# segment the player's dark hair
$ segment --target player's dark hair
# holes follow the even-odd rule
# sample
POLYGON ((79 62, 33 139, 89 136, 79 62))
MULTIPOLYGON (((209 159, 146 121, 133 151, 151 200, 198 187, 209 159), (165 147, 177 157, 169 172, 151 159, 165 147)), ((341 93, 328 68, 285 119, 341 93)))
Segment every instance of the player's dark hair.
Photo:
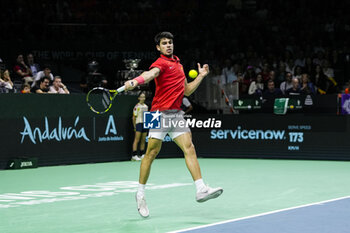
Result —
POLYGON ((174 37, 172 33, 168 32, 161 32, 157 34, 154 39, 156 44, 158 45, 160 44, 160 40, 163 38, 172 39, 174 39, 174 37))

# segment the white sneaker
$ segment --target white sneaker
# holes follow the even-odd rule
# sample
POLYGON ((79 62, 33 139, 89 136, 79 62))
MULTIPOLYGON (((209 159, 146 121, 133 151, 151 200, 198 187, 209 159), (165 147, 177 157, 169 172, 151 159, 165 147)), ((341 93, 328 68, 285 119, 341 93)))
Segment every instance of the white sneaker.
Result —
POLYGON ((146 201, 144 196, 140 197, 139 198, 137 194, 136 195, 136 199, 138 211, 141 216, 145 218, 147 218, 149 215, 149 210, 147 206, 146 201))
POLYGON ((139 157, 141 160, 144 158, 145 154, 141 154, 143 155, 139 157))
POLYGON ((140 161, 141 159, 139 156, 135 155, 136 156, 132 156, 131 161, 140 161))
POLYGON ((223 192, 223 189, 219 187, 217 188, 211 188, 208 186, 206 186, 201 189, 201 190, 196 193, 196 201, 199 202, 204 202, 210 199, 216 198, 220 196, 223 192))

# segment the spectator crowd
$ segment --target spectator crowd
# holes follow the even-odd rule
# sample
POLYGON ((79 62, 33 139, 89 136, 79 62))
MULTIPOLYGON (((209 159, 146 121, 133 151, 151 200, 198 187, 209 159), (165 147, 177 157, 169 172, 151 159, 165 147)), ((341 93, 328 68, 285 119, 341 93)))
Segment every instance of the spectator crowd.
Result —
MULTIPOLYGON (((270 1, 266 0, 221 0, 217 1, 183 0, 174 1, 166 0, 140 0, 132 4, 128 0, 112 1, 86 0, 27 1, 17 0, 4 0, 0 4, 4 10, 0 17, 6 36, 1 38, 2 43, 14 43, 17 51, 21 49, 28 54, 19 51, 14 66, 8 66, 12 61, 5 60, 6 69, 2 69, 0 82, 1 88, 11 89, 17 82, 21 82, 22 90, 29 85, 32 91, 48 90, 47 82, 54 87, 56 92, 63 93, 66 86, 62 84, 62 80, 52 74, 49 66, 38 66, 27 45, 54 44, 60 47, 84 44, 86 46, 97 46, 136 51, 155 48, 152 40, 155 34, 163 29, 175 33, 176 46, 175 50, 186 70, 194 68, 197 62, 210 64, 213 82, 228 83, 238 81, 240 96, 280 94, 285 95, 309 94, 318 95, 342 92, 350 77, 350 51, 347 39, 350 35, 350 17, 346 10, 350 8, 349 1, 285 0, 270 1)), ((145 70, 152 60, 143 62, 145 70)), ((6 58, 16 56, 8 51, 6 58)))
POLYGON ((68 94, 70 93, 66 85, 62 84, 62 78, 59 76, 53 76, 53 75, 49 66, 44 66, 41 71, 40 65, 34 62, 33 54, 29 53, 26 57, 26 62, 22 53, 17 56, 16 61, 13 67, 12 71, 13 77, 10 76, 10 70, 5 66, 0 67, 0 93, 18 93, 16 92, 25 93, 38 93, 43 94, 47 93, 64 94, 68 94))

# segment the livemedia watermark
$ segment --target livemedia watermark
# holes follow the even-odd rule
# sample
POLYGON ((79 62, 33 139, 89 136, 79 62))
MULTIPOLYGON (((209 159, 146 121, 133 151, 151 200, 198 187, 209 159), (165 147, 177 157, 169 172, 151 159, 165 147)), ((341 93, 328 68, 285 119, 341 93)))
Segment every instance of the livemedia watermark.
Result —
POLYGON ((190 128, 221 128, 222 124, 222 121, 215 118, 209 118, 204 120, 195 118, 190 115, 186 115, 186 119, 181 112, 169 112, 165 113, 157 111, 153 112, 144 112, 144 129, 156 129, 173 128, 177 129, 190 128))

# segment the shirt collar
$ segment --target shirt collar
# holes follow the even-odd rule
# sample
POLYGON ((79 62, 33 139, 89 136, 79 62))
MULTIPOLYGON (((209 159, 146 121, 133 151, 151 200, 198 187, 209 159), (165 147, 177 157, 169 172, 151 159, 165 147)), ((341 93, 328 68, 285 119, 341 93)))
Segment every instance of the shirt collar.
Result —
POLYGON ((162 54, 159 56, 163 59, 168 60, 166 61, 180 62, 180 60, 177 56, 173 55, 173 58, 170 58, 162 54))

